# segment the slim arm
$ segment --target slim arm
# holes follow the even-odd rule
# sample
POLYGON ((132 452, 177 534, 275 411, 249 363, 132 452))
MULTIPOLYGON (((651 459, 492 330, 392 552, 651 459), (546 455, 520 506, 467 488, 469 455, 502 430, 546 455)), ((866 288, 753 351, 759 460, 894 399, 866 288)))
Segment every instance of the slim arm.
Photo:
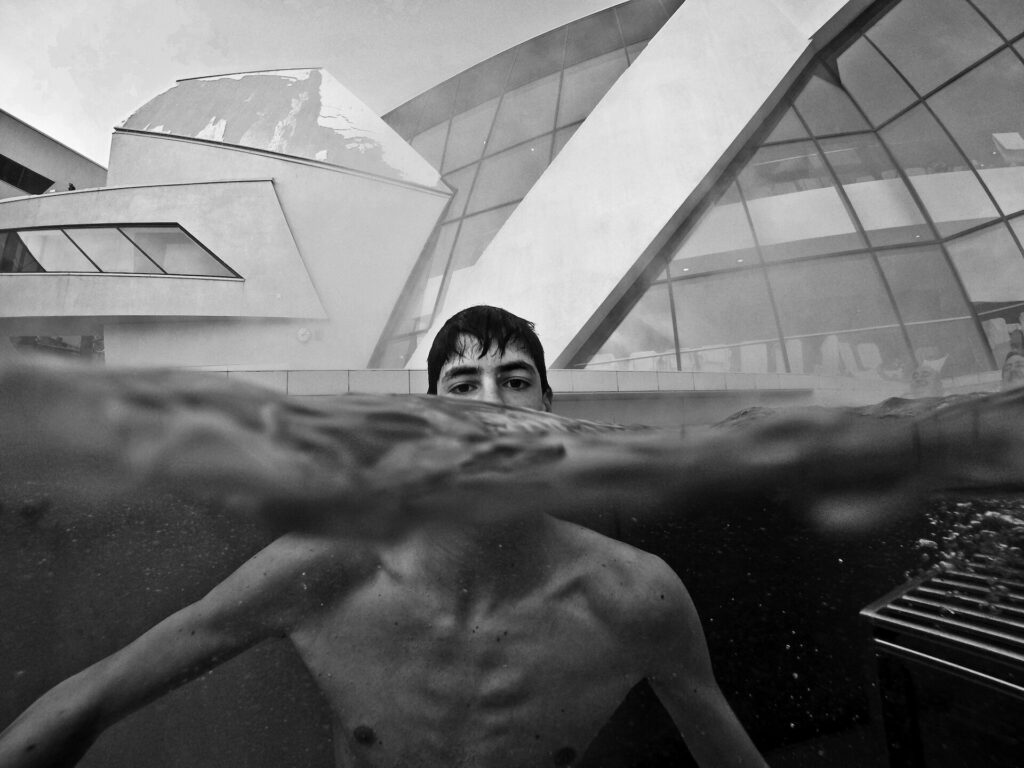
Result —
POLYGON ((74 765, 103 730, 140 707, 201 674, 266 637, 286 633, 290 621, 303 602, 294 574, 301 569, 303 545, 297 537, 285 537, 256 555, 202 599, 168 617, 122 649, 60 683, 35 702, 0 734, 0 768, 49 768, 74 765))
POLYGON ((648 678, 654 690, 679 729, 698 764, 703 768, 767 768, 767 765, 724 697, 714 677, 705 639, 695 607, 683 584, 674 574, 668 573, 663 578, 665 599, 656 630, 663 639, 654 650, 648 678))
POLYGON ((215 630, 203 614, 198 603, 169 617, 124 648, 64 681, 45 694, 0 734, 0 768, 28 768, 32 766, 70 766, 75 764, 104 729, 141 706, 193 678, 246 647, 249 641, 238 635, 215 630))

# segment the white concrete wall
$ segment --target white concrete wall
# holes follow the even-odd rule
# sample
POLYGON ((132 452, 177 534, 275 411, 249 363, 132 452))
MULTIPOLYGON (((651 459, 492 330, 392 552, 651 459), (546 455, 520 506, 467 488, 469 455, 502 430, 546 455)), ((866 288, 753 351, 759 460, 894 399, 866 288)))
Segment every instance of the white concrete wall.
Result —
MULTIPOLYGON (((481 303, 497 304, 534 321, 552 361, 563 366, 675 229, 689 213, 797 77, 814 52, 870 3, 866 0, 687 0, 604 97, 503 227, 473 268, 456 273, 429 339, 448 316, 466 306, 481 303)), ((420 345, 408 366, 423 367, 428 345, 420 345)))
POLYGON ((296 248, 270 180, 259 181, 102 189, 26 197, 0 203, 0 228, 70 226, 85 224, 178 223, 242 277, 238 279, 145 275, 50 273, 7 274, 0 276, 0 331, 18 317, 27 328, 29 319, 50 319, 49 326, 59 326, 58 319, 113 317, 136 321, 158 317, 326 318, 326 314, 296 248))
POLYGON ((290 230, 327 316, 324 321, 265 325, 153 323, 107 326, 107 355, 131 364, 210 365, 263 365, 271 368, 364 367, 406 280, 449 196, 447 192, 257 151, 157 135, 117 132, 112 143, 110 185, 161 184, 244 178, 271 178, 290 230))
MULTIPOLYGON (((79 189, 103 186, 106 182, 106 169, 0 109, 0 153, 18 162, 22 165, 54 181, 53 189, 65 191, 69 183, 73 183, 79 189)), ((14 194, 21 196, 27 193, 16 189, 12 192, 9 186, 5 189, 0 186, 0 197, 8 197, 14 194)))

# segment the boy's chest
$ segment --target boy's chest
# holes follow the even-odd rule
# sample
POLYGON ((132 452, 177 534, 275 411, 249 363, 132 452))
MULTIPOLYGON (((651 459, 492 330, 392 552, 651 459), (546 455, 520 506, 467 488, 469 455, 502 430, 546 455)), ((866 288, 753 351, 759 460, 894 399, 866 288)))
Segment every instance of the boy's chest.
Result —
POLYGON ((345 710, 403 711, 403 716, 430 716, 442 720, 454 714, 486 718, 490 713, 506 719, 517 714, 561 719, 577 708, 600 710, 614 706, 642 674, 635 649, 629 648, 615 627, 592 613, 583 599, 572 595, 511 601, 486 611, 456 613, 446 602, 424 592, 371 584, 294 637, 297 647, 327 696, 345 710))

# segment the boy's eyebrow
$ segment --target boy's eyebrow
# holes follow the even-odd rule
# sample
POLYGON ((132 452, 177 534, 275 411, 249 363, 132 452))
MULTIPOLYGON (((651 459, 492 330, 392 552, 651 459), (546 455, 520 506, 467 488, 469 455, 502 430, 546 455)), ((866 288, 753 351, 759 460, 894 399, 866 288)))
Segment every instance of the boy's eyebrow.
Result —
POLYGON ((448 380, 459 376, 474 375, 479 375, 482 370, 479 366, 462 365, 453 367, 447 370, 441 378, 444 380, 448 380))
POLYGON ((536 373, 536 369, 534 365, 525 360, 520 360, 518 361, 512 361, 498 366, 497 371, 500 373, 507 373, 518 370, 525 370, 531 373, 536 373))
MULTIPOLYGON (((480 375, 482 372, 482 367, 469 365, 461 365, 450 368, 442 375, 441 380, 445 381, 462 376, 469 376, 480 375)), ((510 372, 522 370, 533 374, 537 373, 534 365, 526 360, 515 360, 499 365, 496 370, 500 374, 506 374, 510 372)))

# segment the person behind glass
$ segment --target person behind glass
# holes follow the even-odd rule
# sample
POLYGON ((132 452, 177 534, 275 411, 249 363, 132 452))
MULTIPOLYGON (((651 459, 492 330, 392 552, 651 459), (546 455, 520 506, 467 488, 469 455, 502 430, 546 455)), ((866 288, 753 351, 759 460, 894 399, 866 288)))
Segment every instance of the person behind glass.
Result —
MULTIPOLYGON (((426 522, 396 540, 376 541, 291 533, 269 545, 198 601, 167 618, 121 650, 68 679, 45 694, 0 735, 0 768, 69 766, 77 762, 104 729, 138 708, 266 638, 288 636, 323 693, 332 719, 335 759, 338 766, 569 766, 575 763, 630 689, 641 679, 649 679, 701 766, 765 766, 715 682, 698 614, 682 582, 660 558, 526 507, 504 504, 426 522)), ((429 392, 448 397, 549 411, 552 399, 541 346, 531 324, 497 307, 473 307, 452 317, 437 335, 428 358, 429 392)))
POLYGON ((1001 371, 1001 389, 1006 390, 1015 389, 1020 387, 1024 387, 1024 350, 1018 349, 1013 349, 1007 355, 1004 361, 1001 371))
POLYGON ((940 397, 943 393, 943 385, 939 371, 933 366, 924 361, 915 368, 912 375, 909 396, 913 398, 940 397))

